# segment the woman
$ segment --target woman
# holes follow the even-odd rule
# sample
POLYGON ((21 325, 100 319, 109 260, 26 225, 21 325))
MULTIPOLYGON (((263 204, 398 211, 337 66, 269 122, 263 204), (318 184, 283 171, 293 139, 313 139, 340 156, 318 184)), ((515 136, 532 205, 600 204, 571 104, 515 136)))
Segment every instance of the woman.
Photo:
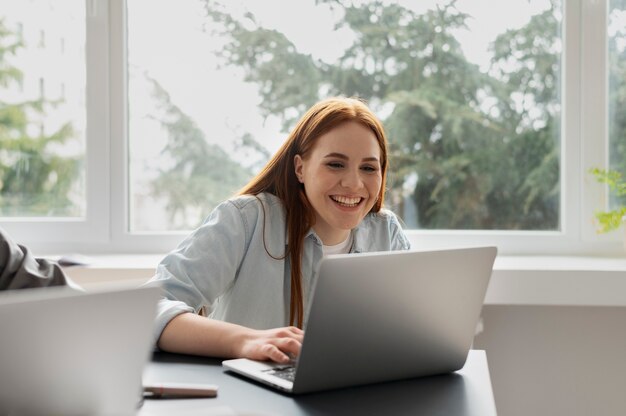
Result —
POLYGON ((326 254, 409 249, 409 243, 394 215, 383 209, 387 163, 387 143, 382 125, 364 103, 353 98, 331 98, 316 104, 302 117, 283 145, 258 175, 233 198, 219 205, 204 223, 163 260, 150 284, 162 284, 166 296, 159 304, 156 331, 159 349, 174 352, 224 357, 243 357, 284 363, 299 353, 307 317, 305 312, 322 256, 326 254), (196 314, 204 309, 210 310, 210 319, 196 314))

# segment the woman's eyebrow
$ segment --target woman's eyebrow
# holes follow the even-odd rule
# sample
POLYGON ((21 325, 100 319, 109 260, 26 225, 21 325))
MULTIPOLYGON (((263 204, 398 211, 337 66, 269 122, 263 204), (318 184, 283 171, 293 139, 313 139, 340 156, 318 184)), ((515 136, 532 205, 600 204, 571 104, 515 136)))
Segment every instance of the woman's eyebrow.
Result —
MULTIPOLYGON (((335 152, 333 152, 324 156, 324 158, 337 158, 345 160, 349 160, 349 158, 347 155, 335 152)), ((379 162, 379 158, 371 156, 373 157, 367 157, 362 159, 362 161, 373 162, 379 162)))
POLYGON ((337 158, 347 160, 350 158, 347 155, 339 153, 333 152, 324 156, 324 158, 337 158))

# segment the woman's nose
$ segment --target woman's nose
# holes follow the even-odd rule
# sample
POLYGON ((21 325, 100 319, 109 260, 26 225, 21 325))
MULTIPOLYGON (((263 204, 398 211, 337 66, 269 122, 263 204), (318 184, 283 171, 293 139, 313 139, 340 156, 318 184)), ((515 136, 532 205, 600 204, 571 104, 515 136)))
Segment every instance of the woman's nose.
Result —
POLYGON ((359 170, 349 170, 345 172, 342 178, 341 185, 348 189, 360 189, 363 183, 360 174, 359 170))

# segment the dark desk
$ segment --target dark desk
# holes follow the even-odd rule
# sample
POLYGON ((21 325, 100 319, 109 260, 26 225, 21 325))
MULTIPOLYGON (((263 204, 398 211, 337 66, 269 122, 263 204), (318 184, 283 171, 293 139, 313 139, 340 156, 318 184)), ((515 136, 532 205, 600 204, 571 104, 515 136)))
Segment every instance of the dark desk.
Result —
POLYGON ((157 353, 146 370, 145 379, 150 382, 200 382, 217 384, 219 388, 218 398, 210 399, 146 399, 139 413, 140 416, 180 415, 185 416, 213 414, 211 408, 218 415, 232 414, 227 407, 247 415, 421 415, 463 415, 490 416, 496 413, 485 351, 471 351, 465 367, 457 373, 446 375, 399 381, 296 396, 279 393, 269 388, 223 370, 221 360, 164 353, 157 353))

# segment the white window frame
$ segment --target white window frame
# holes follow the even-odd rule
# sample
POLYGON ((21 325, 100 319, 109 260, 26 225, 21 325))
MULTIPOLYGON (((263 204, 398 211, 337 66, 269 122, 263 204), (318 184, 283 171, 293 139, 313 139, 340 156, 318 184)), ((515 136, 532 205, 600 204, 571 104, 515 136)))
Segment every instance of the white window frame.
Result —
MULTIPOLYGON (((618 255, 623 253, 622 233, 596 234, 593 222, 593 212, 606 208, 608 199, 606 187, 599 184, 588 174, 590 167, 608 167, 607 108, 607 0, 564 0, 562 101, 560 230, 556 231, 505 231, 407 230, 414 248, 425 248, 488 244, 498 246, 501 254, 600 255, 618 255)), ((0 219, 0 225, 21 242, 40 252, 129 253, 164 253, 174 248, 189 232, 149 233, 129 233, 129 215, 127 97, 126 0, 86 0, 87 4, 87 164, 87 214, 82 220, 35 219, 0 219)))
POLYGON ((110 242, 109 202, 110 198, 110 189, 109 168, 110 164, 109 143, 109 103, 107 98, 109 93, 108 70, 109 66, 108 11, 107 2, 95 1, 86 1, 86 72, 87 92, 86 103, 87 107, 86 118, 86 178, 85 182, 86 204, 85 216, 81 218, 0 218, 0 226, 21 243, 26 244, 42 251, 46 251, 59 243, 77 250, 85 244, 91 246, 101 246, 110 242))

